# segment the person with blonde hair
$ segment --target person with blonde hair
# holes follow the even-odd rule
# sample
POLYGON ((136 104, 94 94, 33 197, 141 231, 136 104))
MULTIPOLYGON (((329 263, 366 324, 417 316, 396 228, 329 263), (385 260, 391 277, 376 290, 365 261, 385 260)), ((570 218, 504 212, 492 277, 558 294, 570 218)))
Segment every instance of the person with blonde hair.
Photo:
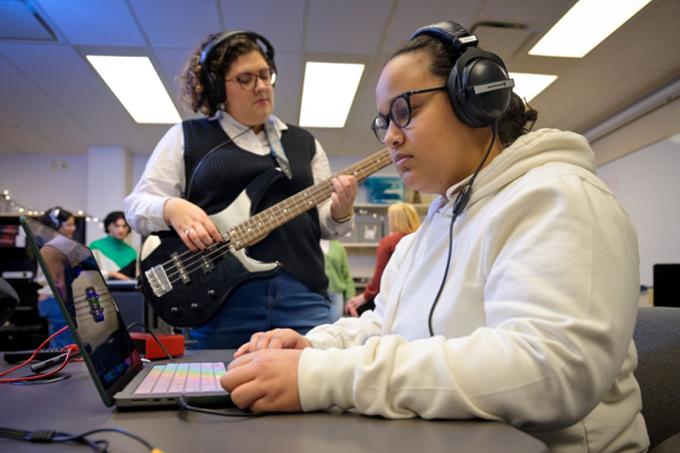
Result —
POLYGON ((390 205, 387 212, 389 233, 386 237, 381 240, 376 251, 376 264, 372 278, 368 285, 362 293, 348 300, 344 310, 346 314, 356 317, 362 312, 375 306, 374 300, 380 289, 380 282, 382 274, 399 241, 405 236, 416 231, 420 224, 420 218, 414 206, 408 203, 402 203, 390 205))

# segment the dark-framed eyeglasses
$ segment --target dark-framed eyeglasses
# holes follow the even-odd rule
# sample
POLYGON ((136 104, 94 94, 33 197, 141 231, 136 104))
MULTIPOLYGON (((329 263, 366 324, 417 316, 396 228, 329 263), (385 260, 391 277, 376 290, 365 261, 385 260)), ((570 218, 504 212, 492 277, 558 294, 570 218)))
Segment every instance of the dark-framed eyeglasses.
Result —
POLYGON ((245 72, 237 75, 230 79, 224 79, 228 82, 237 81, 244 90, 253 90, 255 87, 258 79, 262 80, 266 84, 273 85, 276 81, 276 73, 270 68, 265 68, 256 73, 250 72, 245 72))
POLYGON ((412 116, 412 111, 410 99, 413 95, 437 91, 446 90, 446 86, 432 88, 405 92, 392 99, 389 110, 388 115, 377 114, 370 127, 373 132, 380 143, 383 143, 391 121, 397 128, 401 129, 405 127, 410 123, 412 116))

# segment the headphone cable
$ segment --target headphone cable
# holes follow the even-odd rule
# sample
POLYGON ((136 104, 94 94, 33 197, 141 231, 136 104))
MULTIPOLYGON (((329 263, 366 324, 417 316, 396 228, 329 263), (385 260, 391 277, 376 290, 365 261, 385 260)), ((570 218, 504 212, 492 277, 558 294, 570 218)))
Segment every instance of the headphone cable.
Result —
POLYGON ((481 170, 485 163, 496 140, 498 127, 498 120, 491 124, 492 134, 492 138, 490 143, 486 150, 480 163, 473 174, 470 180, 458 194, 453 204, 452 211, 452 216, 449 229, 448 252, 445 270, 437 293, 432 303, 428 317, 428 329, 430 337, 434 336, 432 323, 434 310, 442 293, 450 267, 452 253, 453 231, 454 223, 469 201, 472 191, 472 186, 478 174, 481 170))

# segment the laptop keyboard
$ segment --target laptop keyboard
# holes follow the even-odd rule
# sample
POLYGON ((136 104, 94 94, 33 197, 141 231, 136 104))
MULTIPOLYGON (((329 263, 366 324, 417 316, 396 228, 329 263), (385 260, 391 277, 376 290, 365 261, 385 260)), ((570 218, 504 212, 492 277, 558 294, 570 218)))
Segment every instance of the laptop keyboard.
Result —
POLYGON ((219 382, 220 377, 226 372, 223 362, 196 362, 194 363, 174 363, 162 365, 155 365, 133 394, 196 393, 224 391, 219 382))

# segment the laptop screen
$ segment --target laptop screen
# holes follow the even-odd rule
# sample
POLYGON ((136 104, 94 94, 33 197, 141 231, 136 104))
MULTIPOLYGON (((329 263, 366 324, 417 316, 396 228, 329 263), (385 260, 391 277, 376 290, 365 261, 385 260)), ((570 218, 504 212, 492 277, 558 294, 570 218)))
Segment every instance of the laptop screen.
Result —
POLYGON ((68 238, 30 218, 21 217, 21 223, 55 298, 59 301, 74 338, 79 347, 97 387, 106 403, 111 404, 113 395, 127 384, 142 367, 140 355, 134 346, 121 316, 108 290, 104 279, 90 249, 76 241, 68 238))

